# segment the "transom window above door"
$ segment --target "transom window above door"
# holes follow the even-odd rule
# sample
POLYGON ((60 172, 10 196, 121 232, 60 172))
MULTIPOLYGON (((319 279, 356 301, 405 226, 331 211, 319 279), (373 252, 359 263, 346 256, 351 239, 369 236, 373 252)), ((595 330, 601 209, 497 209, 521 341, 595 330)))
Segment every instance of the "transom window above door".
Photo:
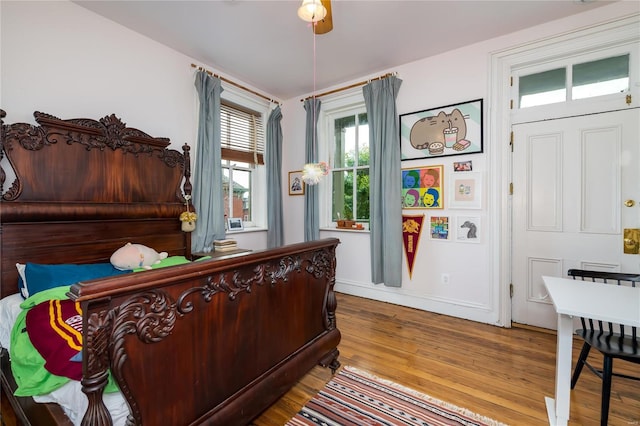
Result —
POLYGON ((628 92, 630 88, 630 53, 593 60, 578 62, 565 66, 539 72, 518 76, 518 100, 519 109, 564 102, 620 93, 628 92))

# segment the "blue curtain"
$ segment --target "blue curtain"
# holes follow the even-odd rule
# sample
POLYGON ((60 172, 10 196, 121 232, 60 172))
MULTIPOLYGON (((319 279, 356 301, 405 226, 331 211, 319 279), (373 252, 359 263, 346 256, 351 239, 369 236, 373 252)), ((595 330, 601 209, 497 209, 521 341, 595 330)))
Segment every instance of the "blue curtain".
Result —
POLYGON ((402 80, 393 76, 374 81, 364 86, 363 90, 369 126, 370 160, 370 230, 371 270, 372 282, 376 284, 381 283, 391 287, 401 287, 402 277, 402 246, 401 171, 401 162, 397 112, 395 102, 402 80))
POLYGON ((222 182, 220 116, 220 95, 223 90, 220 79, 212 77, 202 71, 197 71, 195 83, 200 102, 198 130, 194 170, 193 175, 193 204, 198 217, 195 230, 192 235, 192 252, 212 251, 214 239, 225 239, 224 194, 222 182))
POLYGON ((278 247, 284 244, 283 210, 282 189, 282 148, 283 138, 281 126, 282 113, 279 105, 271 113, 267 122, 266 137, 266 150, 265 154, 267 189, 267 221, 268 225, 267 236, 267 244, 268 248, 278 247))
MULTIPOLYGON (((304 107, 306 111, 305 153, 305 163, 313 163, 317 162, 317 123, 320 111, 321 101, 316 98, 308 99, 304 102, 304 107)), ((319 194, 315 185, 307 185, 305 189, 305 224, 304 235, 305 241, 319 240, 319 194)))

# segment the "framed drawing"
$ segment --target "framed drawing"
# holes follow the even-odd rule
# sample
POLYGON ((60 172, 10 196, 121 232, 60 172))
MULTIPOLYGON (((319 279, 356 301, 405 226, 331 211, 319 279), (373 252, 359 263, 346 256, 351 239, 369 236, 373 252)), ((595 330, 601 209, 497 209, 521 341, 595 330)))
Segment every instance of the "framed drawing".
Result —
POLYGON ((229 231, 240 231, 244 229, 243 220, 240 218, 228 218, 228 222, 227 226, 229 231))
POLYGON ((468 102, 443 106, 411 113, 399 115, 399 120, 401 151, 401 160, 408 160, 456 155, 460 155, 483 152, 483 99, 478 99, 468 102))
POLYGON ((456 225, 455 237, 457 242, 474 243, 479 243, 480 241, 481 234, 480 217, 472 216, 457 216, 456 225))
POLYGON ((302 178, 302 171, 290 171, 289 174, 288 184, 289 190, 289 195, 304 195, 305 189, 305 184, 302 178))
POLYGON ((428 166, 402 169, 402 209, 442 209, 444 206, 444 169, 443 165, 436 165, 434 166, 428 166))
POLYGON ((449 202, 449 208, 468 209, 481 209, 482 205, 482 174, 477 172, 454 173, 449 184, 450 189, 449 202))
POLYGON ((445 216, 430 216, 430 238, 436 240, 449 240, 450 229, 450 225, 449 217, 445 216))

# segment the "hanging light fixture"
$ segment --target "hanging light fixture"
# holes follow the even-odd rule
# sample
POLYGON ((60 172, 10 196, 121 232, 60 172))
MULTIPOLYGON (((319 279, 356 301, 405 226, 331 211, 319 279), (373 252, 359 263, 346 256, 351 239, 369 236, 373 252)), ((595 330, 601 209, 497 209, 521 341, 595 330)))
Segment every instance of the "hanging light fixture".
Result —
POLYGON ((302 4, 298 10, 298 16, 303 20, 307 22, 312 22, 314 23, 324 19, 327 13, 327 9, 322 5, 321 0, 303 0, 302 4))
MULTIPOLYGON (((310 23, 314 26, 326 16, 327 10, 323 5, 320 0, 303 0, 302 6, 298 10, 298 16, 302 19, 310 23)), ((308 185, 315 185, 319 183, 322 177, 326 176, 329 172, 329 168, 326 162, 320 162, 318 163, 309 163, 304 165, 302 175, 303 181, 308 185)), ((316 80, 316 51, 315 38, 316 32, 313 30, 313 93, 312 97, 313 101, 313 109, 312 116, 315 117, 315 102, 316 80)), ((315 144, 316 129, 312 131, 315 144)))

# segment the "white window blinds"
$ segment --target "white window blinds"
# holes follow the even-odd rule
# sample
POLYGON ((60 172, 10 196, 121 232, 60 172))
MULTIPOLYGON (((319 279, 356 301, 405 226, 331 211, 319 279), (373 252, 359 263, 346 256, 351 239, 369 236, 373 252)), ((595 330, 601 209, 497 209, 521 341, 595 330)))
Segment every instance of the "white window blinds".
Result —
POLYGON ((221 103, 221 136, 222 158, 227 160, 252 164, 264 164, 264 128, 262 114, 224 100, 221 103))

